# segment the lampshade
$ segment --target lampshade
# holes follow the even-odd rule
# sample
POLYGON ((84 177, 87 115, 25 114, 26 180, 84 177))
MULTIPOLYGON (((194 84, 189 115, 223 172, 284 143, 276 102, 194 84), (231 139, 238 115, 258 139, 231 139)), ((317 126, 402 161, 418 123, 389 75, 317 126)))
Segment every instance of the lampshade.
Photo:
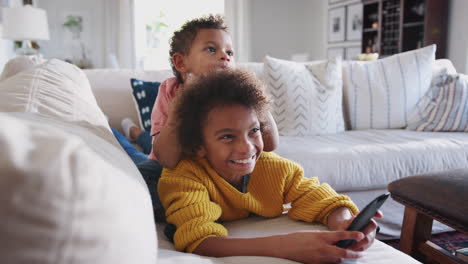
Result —
POLYGON ((34 7, 30 5, 25 6, 12 8, 3 8, 3 31, 2 36, 5 38, 19 41, 22 40, 49 40, 49 32, 46 12, 42 9, 34 7))

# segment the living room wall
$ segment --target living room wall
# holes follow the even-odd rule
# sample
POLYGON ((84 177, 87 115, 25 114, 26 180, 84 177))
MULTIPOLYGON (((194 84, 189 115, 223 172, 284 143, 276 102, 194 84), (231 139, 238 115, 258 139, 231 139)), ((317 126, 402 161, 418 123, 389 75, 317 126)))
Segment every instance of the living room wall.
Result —
POLYGON ((276 0, 256 0, 250 2, 251 26, 251 60, 260 62, 266 54, 283 59, 290 59, 293 54, 298 53, 308 53, 311 59, 321 59, 325 58, 325 47, 326 15, 327 1, 321 1, 299 0, 292 1, 276 0))
MULTIPOLYGON (((261 61, 266 54, 283 59, 290 59, 294 53, 308 53, 311 59, 322 59, 326 57, 326 53, 327 1, 305 0, 286 1, 282 0, 256 0, 254 1, 246 1, 250 16, 251 26, 249 42, 251 61, 261 61)), ((106 67, 106 47, 112 44, 107 38, 103 37, 105 31, 104 14, 109 11, 104 10, 103 2, 111 2, 115 0, 82 0, 78 1, 68 0, 38 0, 39 7, 47 9, 52 40, 39 42, 48 57, 56 57, 63 58, 72 51, 60 44, 60 34, 55 34, 59 31, 63 31, 60 20, 68 13, 75 12, 88 14, 91 32, 86 32, 91 36, 88 47, 95 67, 106 67)), ((468 35, 465 28, 468 23, 468 0, 451 0, 449 11, 448 38, 448 58, 452 61, 459 72, 468 73, 468 35)), ((14 56, 12 40, 0 40, 0 69, 6 61, 14 56)))
POLYGON ((468 35, 466 29, 466 25, 468 25, 468 0, 451 0, 449 8, 448 40, 447 51, 448 57, 453 63, 458 72, 464 73, 468 73, 468 35))

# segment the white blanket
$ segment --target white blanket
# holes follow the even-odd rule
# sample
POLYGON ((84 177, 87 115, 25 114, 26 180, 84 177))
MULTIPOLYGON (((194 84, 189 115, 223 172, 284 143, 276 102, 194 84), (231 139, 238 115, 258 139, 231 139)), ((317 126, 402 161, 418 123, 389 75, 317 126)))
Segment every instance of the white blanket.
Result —
MULTIPOLYGON (((268 219, 260 217, 250 217, 246 219, 224 223, 228 230, 230 236, 237 237, 255 237, 286 233, 307 230, 326 230, 325 226, 318 224, 314 224, 296 221, 290 219, 285 215, 280 217, 268 219)), ((158 223, 158 238, 159 244, 158 259, 158 263, 163 264, 168 264, 172 263, 176 264, 183 263, 199 264, 206 263, 243 263, 262 264, 267 263, 271 264, 280 263, 298 263, 290 260, 268 257, 251 256, 249 257, 245 256, 216 258, 204 257, 193 254, 184 253, 175 251, 174 246, 167 240, 163 234, 164 226, 158 223)), ((419 262, 397 250, 379 241, 375 241, 375 243, 365 252, 363 257, 357 260, 347 260, 342 263, 354 263, 358 264, 365 263, 379 264, 402 263, 419 263, 419 262)))
POLYGON ((394 130, 386 129, 384 130, 361 130, 347 131, 343 134, 302 137, 281 137, 279 146, 276 152, 283 157, 296 161, 304 167, 306 177, 318 177, 320 181, 328 183, 336 190, 340 192, 385 188, 388 183, 404 177, 432 171, 436 171, 468 167, 468 133, 454 132, 450 133, 432 132, 418 132, 399 129, 394 130))

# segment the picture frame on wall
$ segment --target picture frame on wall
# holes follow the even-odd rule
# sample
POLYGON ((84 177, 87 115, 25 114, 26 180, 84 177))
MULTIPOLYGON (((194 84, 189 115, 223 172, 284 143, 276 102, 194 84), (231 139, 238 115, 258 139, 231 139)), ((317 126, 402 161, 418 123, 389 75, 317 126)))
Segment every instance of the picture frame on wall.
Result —
POLYGON ((361 54, 361 47, 359 46, 355 46, 351 47, 347 47, 345 51, 345 59, 348 60, 358 60, 358 55, 361 54))
POLYGON ((327 53, 327 59, 331 59, 337 57, 345 58, 345 49, 341 47, 334 47, 332 48, 328 48, 327 53))
POLYGON ((341 42, 345 40, 345 15, 346 17, 345 7, 343 6, 344 7, 332 8, 334 9, 329 9, 328 14, 328 42, 341 42))
POLYGON ((346 9, 347 9, 346 14, 346 40, 360 40, 362 39, 363 17, 363 4, 361 3, 355 3, 357 4, 348 5, 346 9))

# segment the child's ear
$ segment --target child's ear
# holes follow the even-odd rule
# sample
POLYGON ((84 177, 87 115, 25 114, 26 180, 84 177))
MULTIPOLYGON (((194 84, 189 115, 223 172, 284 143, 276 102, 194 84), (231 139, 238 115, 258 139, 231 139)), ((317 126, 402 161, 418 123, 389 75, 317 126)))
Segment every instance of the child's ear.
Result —
POLYGON ((185 74, 186 70, 184 58, 184 54, 183 56, 181 53, 174 53, 172 57, 172 61, 174 66, 177 70, 178 71, 185 74))
POLYGON ((205 157, 207 153, 206 152, 205 148, 202 146, 201 146, 197 148, 196 151, 196 155, 199 157, 205 157))

